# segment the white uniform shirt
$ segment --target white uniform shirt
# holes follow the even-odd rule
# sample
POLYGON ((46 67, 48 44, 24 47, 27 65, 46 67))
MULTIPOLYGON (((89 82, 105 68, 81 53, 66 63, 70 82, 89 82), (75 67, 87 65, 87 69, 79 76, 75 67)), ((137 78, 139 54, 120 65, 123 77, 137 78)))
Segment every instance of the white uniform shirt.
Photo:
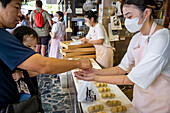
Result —
POLYGON ((56 37, 62 37, 62 39, 60 39, 60 41, 64 41, 65 29, 66 28, 63 22, 58 22, 54 24, 53 23, 52 32, 55 33, 56 33, 56 37))
POLYGON ((98 23, 94 26, 96 27, 90 27, 90 29, 87 35, 86 36, 87 39, 91 40, 95 40, 104 39, 103 45, 107 47, 111 47, 110 42, 110 41, 107 34, 105 29, 103 25, 99 23, 98 23), (90 37, 92 33, 95 33, 97 39, 93 39, 90 37))
MULTIPOLYGON (((170 76, 170 32, 169 30, 164 28, 157 31, 152 35, 146 48, 146 53, 143 59, 134 67, 135 62, 134 59, 134 54, 133 49, 135 46, 135 45, 140 33, 138 33, 134 36, 133 37, 128 48, 127 52, 119 65, 119 67, 126 71, 130 71, 128 75, 127 75, 130 80, 142 88, 147 89, 151 84, 158 76, 158 75, 163 74, 169 76, 170 76)), ((143 46, 148 36, 142 36, 140 41, 139 46, 143 46)))

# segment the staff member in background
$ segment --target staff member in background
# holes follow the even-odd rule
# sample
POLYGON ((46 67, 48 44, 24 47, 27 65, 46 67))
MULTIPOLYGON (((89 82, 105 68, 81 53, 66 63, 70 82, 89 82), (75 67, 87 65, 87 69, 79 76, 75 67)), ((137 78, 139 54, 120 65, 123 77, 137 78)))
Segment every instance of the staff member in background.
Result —
POLYGON ((62 59, 62 55, 60 51, 60 41, 64 41, 65 32, 65 28, 66 28, 63 22, 64 14, 61 12, 60 11, 56 12, 56 13, 52 19, 55 23, 53 24, 51 34, 51 41, 50 41, 51 43, 49 57, 57 58, 62 59))
POLYGON ((28 47, 24 46, 24 44, 11 34, 4 29, 8 28, 13 29, 19 21, 21 16, 22 16, 21 12, 21 8, 22 0, 0 0, 0 111, 4 108, 8 106, 9 104, 18 103, 20 95, 19 94, 16 83, 15 82, 12 77, 12 74, 16 68, 18 68, 26 70, 44 74, 46 73, 51 74, 61 73, 67 71, 77 68, 86 69, 91 69, 91 64, 89 60, 90 59, 70 60, 63 60, 61 59, 44 57, 28 47))
POLYGON ((77 78, 90 81, 92 80, 101 82, 105 82, 120 85, 127 85, 134 84, 134 88, 133 99, 132 103, 138 113, 170 113, 170 95, 169 97, 170 91, 170 31, 162 26, 158 25, 154 22, 153 13, 155 6, 156 6, 154 0, 126 0, 123 6, 123 12, 125 19, 125 25, 128 31, 132 32, 141 31, 133 36, 127 51, 121 62, 118 66, 106 69, 97 70, 93 69, 88 72, 79 72, 75 73, 77 78), (80 77, 80 73, 85 73, 84 77, 80 77), (126 76, 126 72, 128 75, 126 76))
POLYGON ((90 29, 87 35, 85 35, 87 36, 81 39, 81 40, 85 45, 85 43, 89 43, 94 45, 96 50, 96 60, 100 65, 103 68, 108 68, 113 66, 113 51, 111 47, 109 39, 105 29, 103 25, 97 22, 97 14, 94 12, 90 10, 90 11, 85 12, 85 17, 84 15, 85 23, 90 29))

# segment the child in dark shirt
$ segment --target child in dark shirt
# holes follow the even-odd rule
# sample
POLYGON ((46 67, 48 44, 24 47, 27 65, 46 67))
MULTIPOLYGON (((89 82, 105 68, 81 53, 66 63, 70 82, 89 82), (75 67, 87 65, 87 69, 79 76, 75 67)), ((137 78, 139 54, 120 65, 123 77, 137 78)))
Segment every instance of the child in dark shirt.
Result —
MULTIPOLYGON (((25 46, 29 47, 35 51, 36 49, 36 45, 38 41, 38 33, 37 35, 36 31, 29 27, 23 26, 21 26, 17 28, 13 31, 13 35, 22 42, 25 46)), ((19 91, 21 94, 19 102, 20 100, 20 102, 24 100, 28 100, 31 97, 30 92, 26 83, 21 80, 20 79, 20 78, 24 78, 23 73, 22 71, 16 70, 15 73, 12 74, 12 76, 14 80, 17 83, 19 91), (20 82, 17 82, 18 81, 20 82)), ((31 80, 36 90, 37 95, 38 93, 38 85, 37 80, 35 75, 39 75, 37 74, 39 73, 33 72, 28 71, 29 75, 31 78, 31 80)))

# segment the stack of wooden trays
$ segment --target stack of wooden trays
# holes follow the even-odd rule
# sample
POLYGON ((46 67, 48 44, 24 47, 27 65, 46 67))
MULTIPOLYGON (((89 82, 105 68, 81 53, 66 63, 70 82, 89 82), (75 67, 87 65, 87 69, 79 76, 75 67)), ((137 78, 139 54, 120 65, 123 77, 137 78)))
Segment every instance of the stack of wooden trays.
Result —
POLYGON ((69 43, 73 41, 63 41, 64 42, 60 42, 61 47, 62 46, 61 50, 60 50, 63 56, 63 59, 72 58, 81 58, 85 57, 92 58, 96 58, 95 51, 95 46, 94 48, 93 44, 76 45, 69 45, 71 44, 69 43))

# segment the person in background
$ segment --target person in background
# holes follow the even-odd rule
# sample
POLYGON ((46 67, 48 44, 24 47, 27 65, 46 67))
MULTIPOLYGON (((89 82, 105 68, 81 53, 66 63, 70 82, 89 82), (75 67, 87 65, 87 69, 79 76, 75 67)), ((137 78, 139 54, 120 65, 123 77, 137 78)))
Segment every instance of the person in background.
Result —
MULTIPOLYGON (((50 45, 51 35, 49 33, 48 38, 48 44, 46 48, 47 48, 46 55, 46 57, 49 57, 50 49, 50 45)), ((50 33, 52 29, 50 25, 49 27, 49 31, 50 33)), ((50 14, 51 18, 55 17, 53 15, 53 14, 50 14)), ((52 23, 53 24, 54 24, 53 20, 52 23)))
POLYGON ((34 10, 31 12, 30 17, 31 28, 32 28, 37 32, 39 37, 39 41, 37 47, 35 48, 37 48, 36 50, 39 54, 40 52, 42 56, 46 56, 46 48, 48 44, 49 29, 49 25, 50 25, 52 29, 52 22, 51 17, 48 12, 42 9, 42 1, 38 0, 36 0, 36 10, 34 11, 34 10), (35 17, 36 13, 35 12, 36 11, 38 13, 39 13, 43 10, 42 14, 43 18, 43 21, 44 23, 42 27, 37 27, 35 23, 35 17))
POLYGON ((29 20, 30 16, 30 14, 28 12, 25 16, 25 18, 27 22, 29 25, 28 25, 30 28, 30 24, 31 24, 29 20))
POLYGON ((0 110, 6 108, 9 104, 18 103, 20 98, 20 95, 18 91, 16 82, 12 79, 12 74, 16 68, 35 72, 43 74, 53 74, 65 72, 76 68, 86 69, 88 70, 92 68, 92 66, 89 59, 86 58, 78 60, 66 60, 54 58, 45 57, 37 53, 33 50, 31 48, 27 47, 19 40, 14 36, 4 29, 8 28, 11 29, 15 28, 16 24, 18 24, 21 16, 22 16, 21 10, 22 0, 0 0, 0 79, 0 110))
POLYGON ((62 59, 62 55, 60 51, 61 46, 60 45, 60 41, 64 41, 65 31, 66 28, 63 22, 63 20, 64 14, 61 12, 60 11, 56 12, 56 13, 52 19, 55 23, 53 25, 51 32, 51 37, 52 37, 50 42, 51 42, 49 57, 57 58, 62 59))
POLYGON ((156 24, 153 17, 154 12, 155 4, 154 0, 125 0, 123 7, 123 12, 125 19, 125 25, 128 31, 132 33, 139 32, 133 36, 130 43, 126 53, 121 62, 118 66, 106 69, 97 70, 93 68, 91 71, 85 72, 84 77, 81 77, 79 72, 76 73, 77 78, 84 80, 104 82, 110 83, 118 85, 130 85, 134 84, 133 94, 133 98, 132 103, 138 113, 170 113, 170 95, 169 97, 170 91, 170 52, 169 54, 170 48, 170 31, 162 26, 156 24), (128 75, 124 74, 128 73, 128 75))
POLYGON ((30 26, 27 20, 26 21, 26 16, 24 15, 22 15, 21 19, 22 23, 21 21, 21 26, 25 26, 29 27, 30 26))
POLYGON ((83 38, 80 40, 84 43, 83 44, 89 43, 94 45, 96 50, 96 60, 102 68, 108 68, 113 66, 113 51, 111 47, 109 39, 105 29, 103 25, 97 22, 97 14, 94 12, 90 10, 90 11, 85 12, 84 19, 85 19, 85 23, 90 29, 87 35, 83 38))
POLYGON ((24 15, 22 15, 20 19, 19 25, 18 23, 16 27, 15 28, 15 29, 20 26, 28 26, 29 28, 29 25, 27 21, 28 20, 26 20, 24 15))
MULTIPOLYGON (((13 35, 19 40, 26 46, 34 50, 34 51, 36 50, 36 46, 38 41, 38 35, 32 28, 25 26, 19 26, 21 27, 17 27, 13 32, 13 35)), ((13 79, 17 82, 19 80, 20 80, 19 82, 19 87, 20 85, 19 89, 21 89, 21 94, 19 102, 20 100, 20 102, 24 100, 28 100, 31 97, 30 92, 26 83, 22 80, 19 79, 22 77, 23 79, 24 75, 23 77, 23 72, 18 70, 16 70, 15 73, 12 74, 13 79)), ((39 87, 38 89, 38 84, 36 75, 38 75, 38 73, 34 72, 28 71, 30 77, 36 91, 37 96, 39 92, 38 91, 39 87)))

